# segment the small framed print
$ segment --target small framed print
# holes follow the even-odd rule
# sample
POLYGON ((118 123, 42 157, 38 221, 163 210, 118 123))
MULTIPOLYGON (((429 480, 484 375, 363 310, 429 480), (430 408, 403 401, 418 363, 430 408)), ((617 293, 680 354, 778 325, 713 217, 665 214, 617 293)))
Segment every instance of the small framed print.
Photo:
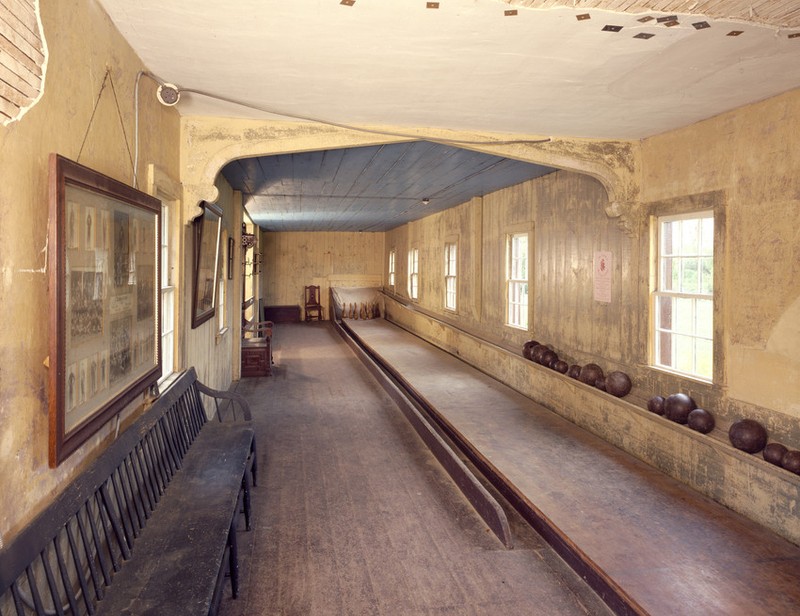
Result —
POLYGON ((161 204, 157 199, 53 153, 50 160, 50 238, 49 264, 51 297, 50 340, 50 465, 54 467, 61 463, 105 423, 157 380, 161 373, 161 353, 158 326, 161 314, 156 283, 159 279, 160 265, 156 241, 143 241, 143 237, 157 239, 160 226, 161 204))

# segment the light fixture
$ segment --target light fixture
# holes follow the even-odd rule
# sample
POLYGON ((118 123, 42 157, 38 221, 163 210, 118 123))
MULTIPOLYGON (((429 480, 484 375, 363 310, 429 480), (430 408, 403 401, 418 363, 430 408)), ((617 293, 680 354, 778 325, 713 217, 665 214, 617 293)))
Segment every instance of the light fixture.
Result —
POLYGON ((162 105, 169 106, 174 106, 180 101, 180 90, 174 84, 164 83, 158 86, 156 94, 158 100, 162 105))
POLYGON ((698 30, 710 28, 710 24, 706 21, 700 21, 702 22, 697 22, 692 24, 693 27, 698 30))
POLYGON ((430 198, 429 198, 426 197, 421 200, 422 205, 428 205, 430 202, 430 198))
POLYGON ((633 38, 642 39, 646 40, 651 38, 655 36, 655 34, 642 32, 635 35, 633 38))
POLYGON ((607 25, 602 28, 602 31, 613 32, 620 32, 622 28, 622 26, 614 25, 607 25))

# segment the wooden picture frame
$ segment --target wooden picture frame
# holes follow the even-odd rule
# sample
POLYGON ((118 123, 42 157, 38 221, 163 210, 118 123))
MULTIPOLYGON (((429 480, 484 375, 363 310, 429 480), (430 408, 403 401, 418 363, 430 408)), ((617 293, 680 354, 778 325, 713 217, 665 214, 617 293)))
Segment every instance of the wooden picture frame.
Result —
POLYGON ((222 210, 218 205, 203 201, 200 205, 204 213, 193 221, 194 233, 194 260, 192 306, 192 328, 196 328, 210 319, 215 315, 217 292, 217 274, 219 266, 221 233, 222 225, 222 210))
POLYGON ((161 204, 158 199, 56 154, 50 154, 50 217, 48 262, 50 279, 49 463, 52 468, 58 466, 104 424, 161 377, 160 314, 159 290, 160 272, 159 240, 161 204))

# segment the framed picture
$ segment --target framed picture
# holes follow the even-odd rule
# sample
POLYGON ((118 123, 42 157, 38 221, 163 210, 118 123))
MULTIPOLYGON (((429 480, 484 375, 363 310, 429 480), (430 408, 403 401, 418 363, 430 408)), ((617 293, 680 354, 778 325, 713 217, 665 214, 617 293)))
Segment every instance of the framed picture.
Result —
POLYGON ((50 431, 49 461, 52 468, 61 463, 104 424, 155 382, 161 375, 159 276, 160 267, 158 244, 161 205, 158 199, 53 153, 50 158, 50 193, 49 268, 51 293, 49 407, 50 431))
POLYGON ((196 328, 214 316, 216 307, 217 275, 219 265, 222 211, 218 205, 203 201, 201 205, 204 213, 194 220, 194 270, 193 275, 194 285, 192 301, 192 328, 196 328))

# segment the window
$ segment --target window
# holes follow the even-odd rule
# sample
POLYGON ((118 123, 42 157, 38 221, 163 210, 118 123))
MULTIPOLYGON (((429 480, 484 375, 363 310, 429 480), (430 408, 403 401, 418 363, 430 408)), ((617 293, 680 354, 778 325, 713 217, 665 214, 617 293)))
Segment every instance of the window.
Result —
POLYGON ((161 259, 161 335, 162 361, 162 373, 165 377, 174 371, 175 321, 175 286, 172 278, 173 270, 173 263, 171 257, 170 232, 170 211, 168 205, 162 203, 161 216, 161 230, 160 237, 161 259))
POLYGON ((524 329, 528 329, 528 237, 526 233, 508 235, 507 252, 507 325, 524 329))
POLYGON ((445 309, 456 311, 456 297, 457 281, 456 274, 457 252, 457 243, 446 243, 444 256, 445 262, 445 309))
POLYGON ((714 222, 712 212, 680 216, 662 217, 658 219, 658 249, 656 281, 653 304, 654 316, 654 365, 668 370, 710 381, 713 367, 713 274, 714 222))
POLYGON ((389 252, 388 275, 389 286, 394 289, 395 285, 395 266, 396 252, 394 249, 389 252))
POLYGON ((217 283, 218 287, 217 298, 216 315, 219 335, 224 334, 227 327, 226 294, 226 288, 225 259, 222 258, 222 253, 223 247, 228 247, 227 232, 223 230, 220 239, 220 256, 217 269, 218 280, 217 283))
POLYGON ((418 299, 419 281, 419 248, 412 248, 408 254, 408 291, 410 299, 418 299))

